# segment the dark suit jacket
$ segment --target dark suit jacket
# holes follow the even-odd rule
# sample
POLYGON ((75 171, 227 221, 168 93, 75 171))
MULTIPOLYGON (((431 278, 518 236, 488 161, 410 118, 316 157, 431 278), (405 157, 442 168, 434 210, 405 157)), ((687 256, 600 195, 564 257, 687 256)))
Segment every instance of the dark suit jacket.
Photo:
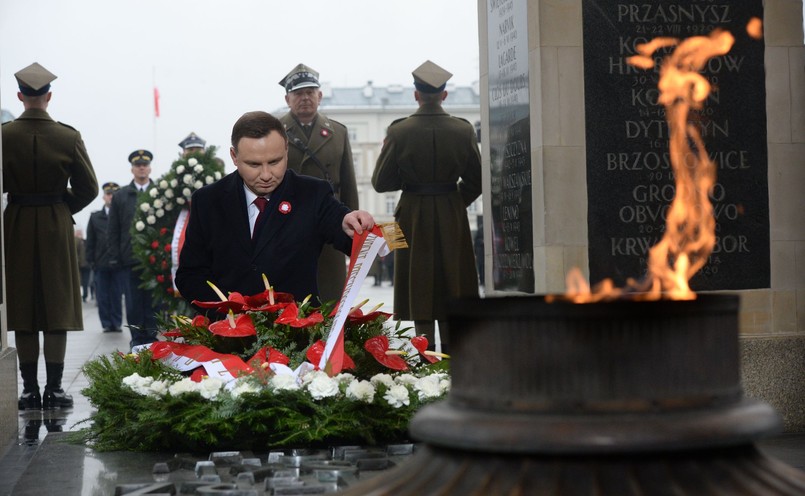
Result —
POLYGON ((176 277, 177 288, 186 300, 214 301, 219 299, 206 281, 213 282, 224 294, 235 291, 248 295, 264 291, 263 272, 276 291, 292 293, 299 302, 308 295, 318 296, 316 277, 318 257, 324 244, 331 243, 347 255, 351 249, 351 240, 343 231, 341 223, 350 209, 334 198, 331 187, 326 181, 299 175, 288 169, 282 183, 270 196, 268 215, 256 241, 251 239, 243 182, 237 172, 233 172, 218 182, 200 189, 193 194, 189 220, 176 277), (279 208, 285 201, 290 208, 289 213, 283 213, 279 208))

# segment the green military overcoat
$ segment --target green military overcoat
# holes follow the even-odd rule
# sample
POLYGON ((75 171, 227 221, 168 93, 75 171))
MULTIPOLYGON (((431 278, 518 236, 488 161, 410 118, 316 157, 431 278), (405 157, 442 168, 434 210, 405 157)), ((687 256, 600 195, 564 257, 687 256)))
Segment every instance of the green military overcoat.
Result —
MULTIPOLYGON (((289 137, 288 167, 298 173, 330 181, 336 198, 353 210, 359 209, 356 178, 347 128, 342 124, 319 113, 308 138, 297 122, 289 112, 281 118, 289 137), (310 156, 315 155, 322 167, 310 156)), ((318 286, 321 302, 340 299, 346 277, 346 256, 329 245, 325 245, 319 258, 318 286)), ((300 300, 308 295, 294 295, 300 300)))
POLYGON ((45 110, 28 109, 18 119, 2 125, 3 191, 9 193, 9 202, 4 212, 6 280, 8 311, 8 329, 16 331, 79 330, 83 328, 80 283, 72 216, 93 201, 98 196, 98 183, 80 133, 71 127, 52 120, 45 110))
POLYGON ((377 192, 404 190, 395 211, 395 216, 410 248, 394 250, 394 312, 399 320, 437 320, 446 318, 446 302, 452 298, 477 296, 479 284, 466 208, 481 194, 481 162, 474 127, 465 120, 450 116, 438 105, 425 105, 412 115, 391 123, 373 174, 372 183, 377 192), (450 187, 456 185, 453 192, 405 192, 409 184, 424 190, 450 187))

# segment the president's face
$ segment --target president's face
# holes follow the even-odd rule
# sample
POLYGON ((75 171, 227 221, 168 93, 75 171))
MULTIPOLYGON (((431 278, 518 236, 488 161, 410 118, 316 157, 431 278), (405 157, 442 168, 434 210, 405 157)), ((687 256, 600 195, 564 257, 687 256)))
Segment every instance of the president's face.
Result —
POLYGON ((258 196, 264 196, 273 192, 281 184, 287 169, 287 143, 278 132, 272 131, 267 136, 260 138, 241 138, 235 147, 230 147, 230 154, 239 174, 248 188, 258 196))

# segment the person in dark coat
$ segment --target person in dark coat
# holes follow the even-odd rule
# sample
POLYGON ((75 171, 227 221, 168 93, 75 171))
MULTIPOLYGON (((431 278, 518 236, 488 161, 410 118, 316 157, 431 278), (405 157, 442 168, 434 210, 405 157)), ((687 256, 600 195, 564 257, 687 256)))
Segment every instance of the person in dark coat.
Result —
MULTIPOLYGON (((286 90, 285 99, 290 111, 279 119, 285 127, 289 142, 288 168, 300 174, 324 179, 331 184, 335 197, 352 210, 357 210, 359 206, 356 177, 347 129, 344 125, 318 112, 322 97, 318 72, 303 64, 299 64, 278 83, 286 90)), ((318 286, 321 301, 340 300, 346 277, 346 260, 343 254, 331 246, 325 246, 319 260, 318 286)))
POLYGON ((74 233, 74 238, 76 246, 77 260, 79 268, 81 291, 82 301, 86 302, 89 292, 89 288, 91 273, 91 269, 86 256, 86 242, 83 236, 83 231, 77 228, 74 233))
POLYGON ((399 320, 414 320, 417 333, 434 337, 434 321, 438 321, 443 352, 450 340, 446 320, 446 301, 455 298, 478 296, 478 280, 471 236, 466 209, 481 193, 481 164, 475 129, 468 121, 451 116, 444 111, 441 104, 447 96, 446 82, 453 75, 428 60, 413 72, 416 98, 420 108, 412 115, 390 124, 371 182, 377 192, 403 191, 394 215, 408 243, 409 249, 395 251, 394 298, 394 312, 399 320))
POLYGON ((230 154, 237 170, 215 183, 197 190, 192 196, 190 216, 176 278, 177 288, 187 301, 214 301, 220 299, 206 282, 211 281, 225 294, 236 291, 246 295, 256 294, 265 290, 262 275, 266 275, 275 291, 292 293, 299 301, 309 295, 318 296, 317 278, 317 261, 323 246, 329 242, 347 255, 351 249, 351 235, 373 227, 375 221, 367 211, 353 211, 334 198, 332 189, 326 181, 301 175, 289 170, 287 165, 288 143, 284 127, 279 120, 267 113, 258 111, 244 114, 233 126, 230 154))
POLYGON ((61 386, 66 348, 66 332, 83 330, 83 321, 79 273, 72 215, 86 207, 98 194, 97 180, 80 132, 70 126, 54 121, 46 111, 52 96, 49 84, 57 77, 36 62, 15 74, 19 87, 18 97, 25 109, 18 119, 2 125, 3 191, 8 193, 8 205, 4 212, 5 255, 8 329, 15 332, 23 390, 19 400, 19 409, 57 408, 73 406, 72 397, 64 392, 61 386), (47 378, 44 394, 40 395, 37 372, 40 349, 39 334, 41 330, 47 378))
POLYGON ((110 247, 108 241, 108 234, 109 212, 113 195, 120 189, 119 184, 112 182, 107 182, 102 186, 103 192, 104 207, 99 211, 93 212, 90 216, 87 228, 86 251, 88 261, 93 270, 95 283, 99 318, 104 332, 122 332, 122 307, 123 289, 114 276, 116 269, 112 269, 110 247))
POLYGON ((113 196, 109 213, 108 239, 110 250, 110 266, 115 269, 114 277, 118 284, 124 288, 127 324, 131 334, 130 347, 156 342, 157 327, 156 310, 152 302, 151 292, 140 287, 142 271, 137 267, 138 262, 132 251, 131 229, 138 202, 138 195, 143 194, 154 187, 150 177, 153 154, 149 151, 141 149, 131 153, 128 158, 133 176, 132 182, 121 188, 113 196))

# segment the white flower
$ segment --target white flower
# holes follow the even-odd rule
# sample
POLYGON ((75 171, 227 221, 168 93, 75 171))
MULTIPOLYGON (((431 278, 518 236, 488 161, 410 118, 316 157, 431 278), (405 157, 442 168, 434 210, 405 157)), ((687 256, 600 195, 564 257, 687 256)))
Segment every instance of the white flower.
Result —
POLYGON ((349 384, 346 390, 346 394, 347 398, 372 404, 376 390, 374 386, 369 381, 361 380, 356 380, 349 384))
POLYGON ((160 199, 155 199, 153 203, 154 208, 158 209, 163 207, 164 205, 163 201, 160 199))
MULTIPOLYGON (((204 168, 203 165, 197 163, 193 168, 193 170, 195 173, 199 173, 203 172, 204 168)), ((189 165, 195 165, 193 164, 189 162, 189 165)), ((194 160, 195 162, 195 158, 190 160, 194 160)))
POLYGON ((159 182, 159 188, 164 190, 168 188, 168 182, 164 179, 159 182))
POLYGON ((160 209, 156 210, 155 214, 157 218, 161 218, 164 216, 165 212, 163 209, 160 209))
POLYGON ((198 180, 193 183, 193 187, 196 189, 199 189, 204 186, 203 182, 200 180, 198 180))
POLYGON ((139 207, 142 212, 148 212, 151 207, 149 203, 145 202, 142 202, 139 207))
POLYGON ((189 199, 192 195, 192 191, 188 188, 184 188, 182 191, 183 196, 187 199, 189 199))
POLYGON ((142 395, 147 395, 149 390, 149 386, 153 383, 154 379, 150 377, 142 377, 137 372, 122 379, 122 383, 131 389, 136 393, 142 395))
POLYGON ((183 165, 178 165, 176 169, 177 174, 182 174, 185 170, 185 166, 183 165))
POLYGON ((191 185, 193 182, 193 178, 191 174, 187 174, 183 176, 182 181, 183 183, 187 185, 191 185))
POLYGON ((209 377, 202 380, 199 384, 199 391, 202 396, 207 399, 215 399, 218 395, 224 385, 224 381, 221 380, 221 379, 209 377))
POLYGON ((151 188, 153 189, 148 190, 148 194, 153 198, 156 198, 158 194, 158 190, 155 188, 151 188))
POLYGON ((147 224, 152 225, 156 223, 156 219, 154 215, 148 215, 146 219, 147 224))
POLYGON ((198 160, 195 158, 190 158, 188 161, 188 165, 192 167, 192 166, 196 166, 198 164, 198 160))
POLYGON ((179 197, 176 199, 176 203, 180 205, 182 205, 186 202, 185 198, 181 197, 179 197))
POLYGON ((307 388, 314 400, 319 400, 328 397, 336 396, 339 392, 338 382, 324 374, 325 375, 320 375, 315 378, 308 384, 307 388))
POLYGON ((449 391, 451 384, 450 380, 445 378, 441 378, 439 383, 440 387, 441 390, 443 394, 449 391))
POLYGON ((246 393, 257 393, 261 390, 251 381, 243 380, 237 380, 236 384, 231 391, 231 395, 235 398, 237 398, 246 393))
POLYGON ((375 385, 383 384, 390 388, 395 385, 394 380, 389 374, 385 374, 381 373, 382 374, 377 374, 370 379, 371 383, 375 385))
POLYGON ((273 389, 278 390, 298 390, 300 387, 293 375, 287 375, 284 374, 280 375, 275 375, 269 380, 269 384, 273 389))
POLYGON ((170 186, 174 188, 176 188, 178 185, 178 180, 175 178, 170 181, 170 186))
POLYGON ((214 174, 215 180, 219 180, 222 176, 220 172, 219 171, 215 171, 214 174))
POLYGON ((171 189, 166 189, 164 195, 166 198, 170 199, 174 197, 174 191, 171 189))
POLYGON ((355 380, 355 376, 349 373, 340 373, 333 378, 339 382, 339 384, 348 384, 354 381, 355 380))
POLYGON ((145 224, 141 221, 137 221, 135 224, 135 229, 138 231, 143 231, 145 228, 145 224))
POLYGON ((157 397, 163 397, 168 391, 168 383, 164 381, 158 380, 154 380, 151 384, 149 388, 149 392, 148 396, 157 397))
POLYGON ((169 203, 165 206, 165 210, 168 211, 172 211, 174 207, 175 206, 171 203, 169 203))
POLYGON ((384 396, 384 398, 392 408, 399 408, 405 405, 409 405, 410 401, 408 389, 402 385, 394 385, 388 389, 384 396))
POLYGON ((417 393, 420 400, 440 397, 443 392, 440 385, 441 379, 437 374, 426 376, 418 379, 413 386, 417 393))
POLYGON ((396 384, 407 385, 413 385, 418 381, 417 377, 411 374, 402 374, 394 378, 396 384))
POLYGON ((194 382, 189 378, 185 378, 169 386, 168 391, 172 396, 177 396, 182 394, 194 392, 198 390, 198 383, 194 382))
POLYGON ((211 176, 206 176, 205 178, 205 182, 207 185, 211 184, 216 180, 211 176))
POLYGON ((307 385, 311 383, 315 379, 319 377, 329 377, 324 371, 318 370, 310 370, 304 373, 304 370, 300 376, 301 381, 303 385, 307 385))

